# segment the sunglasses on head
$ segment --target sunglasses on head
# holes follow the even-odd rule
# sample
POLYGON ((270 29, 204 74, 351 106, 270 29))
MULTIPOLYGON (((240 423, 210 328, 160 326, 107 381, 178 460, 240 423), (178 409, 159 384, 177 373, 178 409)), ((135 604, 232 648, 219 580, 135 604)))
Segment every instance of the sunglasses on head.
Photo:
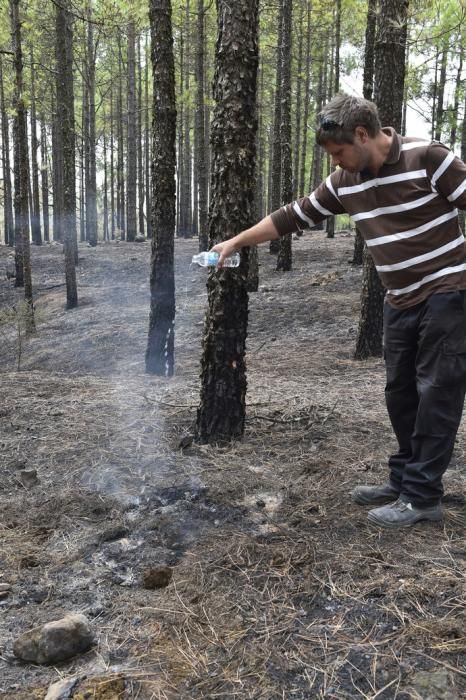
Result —
POLYGON ((343 128, 343 125, 339 123, 334 120, 324 117, 320 119, 320 128, 324 130, 325 131, 334 130, 339 128, 343 128))

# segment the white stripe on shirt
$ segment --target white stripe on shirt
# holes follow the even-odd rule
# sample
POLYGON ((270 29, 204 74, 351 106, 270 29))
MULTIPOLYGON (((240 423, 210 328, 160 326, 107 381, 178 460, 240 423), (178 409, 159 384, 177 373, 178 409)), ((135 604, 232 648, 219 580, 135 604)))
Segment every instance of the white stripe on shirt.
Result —
POLYGON ((372 187, 376 187, 380 185, 384 185, 407 180, 427 177, 426 169, 420 169, 422 170, 411 171, 384 177, 372 179, 357 185, 338 188, 338 195, 341 196, 361 192, 372 187))
POLYGON ((384 265, 376 266, 376 270, 379 272, 387 272, 399 270, 414 266, 420 263, 437 257, 463 244, 465 239, 462 234, 458 238, 436 249, 424 254, 390 265, 384 265))
POLYGON ((425 232, 438 225, 442 224, 458 215, 457 209, 452 210, 452 211, 442 215, 418 227, 402 232, 379 237, 365 241, 368 247, 386 244, 399 240, 407 239, 425 232))
POLYGON ((426 276, 419 281, 401 289, 387 290, 389 294, 396 296, 402 295, 418 289, 425 284, 433 280, 444 276, 461 272, 466 270, 466 263, 452 267, 448 267, 426 276))
POLYGON ((414 148, 423 147, 431 145, 431 142, 427 141, 417 141, 419 142, 415 142, 403 143, 401 146, 401 150, 404 151, 410 150, 414 148))
POLYGON ((327 187, 335 198, 341 205, 339 198, 336 193, 332 183, 331 180, 331 176, 329 175, 326 179, 325 183, 327 187))
POLYGON ((463 192, 466 188, 466 178, 447 198, 448 200, 452 202, 456 200, 463 192))
POLYGON ((377 217, 386 214, 391 214, 398 213, 416 208, 422 206, 438 196, 435 192, 428 195, 410 202, 398 205, 393 205, 374 209, 370 211, 357 214, 351 217, 354 222, 365 219, 377 217))
POLYGON ((303 222, 305 222, 311 227, 312 227, 316 225, 314 221, 309 217, 305 214, 299 205, 298 202, 294 201, 293 208, 296 213, 301 220, 302 218, 303 222))
POLYGON ((437 181, 449 166, 452 162, 454 160, 455 156, 453 152, 449 152, 445 158, 432 176, 431 181, 432 185, 435 187, 437 181))
POLYGON ((321 213, 325 216, 332 216, 333 212, 330 211, 321 206, 317 200, 314 193, 313 192, 310 196, 310 200, 312 205, 321 213))

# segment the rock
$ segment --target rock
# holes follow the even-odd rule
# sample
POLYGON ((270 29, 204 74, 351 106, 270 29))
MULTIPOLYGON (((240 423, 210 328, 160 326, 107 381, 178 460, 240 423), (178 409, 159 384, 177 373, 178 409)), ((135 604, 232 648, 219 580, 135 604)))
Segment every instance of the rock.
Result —
POLYGON ((145 570, 143 573, 143 586, 147 589, 154 589, 166 587, 172 579, 173 571, 170 567, 162 566, 145 570))
POLYGON ((0 591, 0 601, 4 600, 9 596, 10 592, 9 590, 4 590, 6 591, 0 591))
POLYGON ((34 469, 21 469, 18 473, 20 480, 24 487, 29 488, 39 483, 39 480, 37 475, 37 471, 34 469))
POLYGON ((122 525, 118 525, 113 527, 106 530, 100 534, 98 539, 99 543, 112 542, 123 538, 128 536, 129 532, 128 528, 122 525))
POLYGON ((72 697, 73 690, 75 689, 80 679, 78 676, 73 678, 67 679, 56 682, 49 686, 48 691, 44 699, 45 700, 65 700, 72 697))
POLYGON ((30 630, 19 637, 14 643, 13 650, 15 656, 25 661, 41 664, 50 664, 70 658, 89 649, 95 641, 87 617, 81 614, 70 614, 59 620, 50 622, 30 630))
POLYGON ((420 671, 414 674, 411 680, 410 687, 424 700, 459 700, 460 696, 457 690, 455 690, 451 676, 445 668, 437 671, 420 671))
POLYGON ((2 582, 1 584, 0 582, 0 592, 10 591, 11 589, 11 584, 2 582))
POLYGON ((137 242, 144 242, 146 241, 146 237, 144 236, 145 235, 139 234, 135 237, 134 241, 137 242))

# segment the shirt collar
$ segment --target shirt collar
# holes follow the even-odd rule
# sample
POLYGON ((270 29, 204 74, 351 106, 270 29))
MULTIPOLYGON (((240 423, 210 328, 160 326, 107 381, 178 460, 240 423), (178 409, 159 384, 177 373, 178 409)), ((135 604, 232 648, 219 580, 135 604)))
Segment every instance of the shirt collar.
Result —
POLYGON ((392 141, 391 146, 386 159, 383 165, 389 165, 397 163, 400 157, 401 151, 401 147, 402 143, 401 136, 391 127, 385 127, 381 130, 387 135, 392 136, 392 141))

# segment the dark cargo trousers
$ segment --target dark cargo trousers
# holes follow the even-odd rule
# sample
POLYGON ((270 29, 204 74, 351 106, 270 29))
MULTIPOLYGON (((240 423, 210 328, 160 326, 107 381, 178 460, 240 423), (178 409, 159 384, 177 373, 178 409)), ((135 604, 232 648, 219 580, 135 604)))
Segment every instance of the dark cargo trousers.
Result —
POLYGON ((426 301, 410 308, 399 310, 386 303, 384 307, 384 352, 387 376, 385 393, 388 412, 400 449, 389 458, 390 480, 400 491, 402 499, 416 506, 430 506, 438 503, 443 495, 442 477, 449 463, 462 413, 466 386, 466 290, 431 295, 426 301))

